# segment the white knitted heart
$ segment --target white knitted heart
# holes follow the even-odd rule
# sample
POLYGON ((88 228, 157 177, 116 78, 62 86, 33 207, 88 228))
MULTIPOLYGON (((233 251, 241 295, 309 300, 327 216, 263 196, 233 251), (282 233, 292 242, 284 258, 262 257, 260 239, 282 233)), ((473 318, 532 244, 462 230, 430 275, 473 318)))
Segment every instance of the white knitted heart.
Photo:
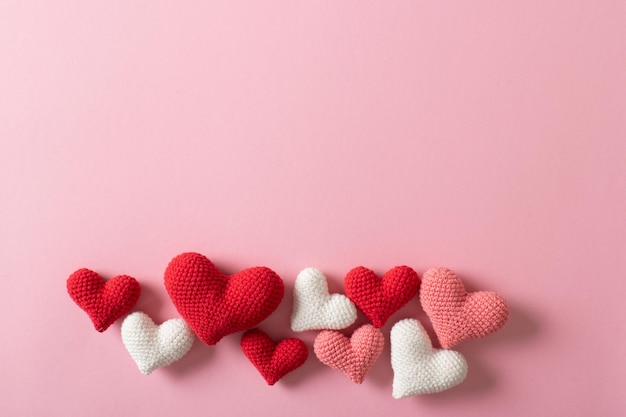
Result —
POLYGON ((346 328, 356 321, 357 313, 355 305, 347 296, 340 294, 329 294, 327 280, 321 271, 315 268, 306 268, 299 273, 296 279, 294 289, 294 299, 293 312, 291 318, 291 327, 293 331, 317 330, 326 329, 338 330, 346 328))
POLYGON ((184 356, 190 349, 194 341, 194 333, 183 319, 177 318, 168 320, 157 326, 148 315, 142 312, 136 312, 127 316, 124 320, 121 327, 122 339, 127 350, 141 372, 146 375, 158 368, 168 365, 184 356))
POLYGON ((392 394, 395 399, 399 399, 418 394, 434 393, 446 390, 462 382, 466 377, 468 368, 466 360, 459 352, 433 348, 429 336, 419 321, 414 319, 405 319, 396 323, 391 330, 390 336, 391 344, 391 362, 394 373, 392 394))

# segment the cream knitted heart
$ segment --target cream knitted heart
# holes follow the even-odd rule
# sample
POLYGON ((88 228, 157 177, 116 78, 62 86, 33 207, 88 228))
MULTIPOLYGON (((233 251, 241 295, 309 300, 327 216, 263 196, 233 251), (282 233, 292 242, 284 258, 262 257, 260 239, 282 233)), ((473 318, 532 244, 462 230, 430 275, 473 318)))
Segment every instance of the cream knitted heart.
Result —
POLYGON ((170 319, 157 326, 148 315, 142 312, 136 312, 127 316, 124 320, 121 327, 122 339, 127 350, 143 374, 147 375, 156 369, 170 364, 182 358, 190 349, 194 341, 194 334, 185 321, 179 318, 170 319))
POLYGON ((419 321, 414 319, 405 319, 396 323, 391 330, 390 338, 391 342, 391 362, 394 373, 392 394, 395 399, 399 399, 418 394, 434 393, 446 390, 461 383, 465 378, 468 370, 466 361, 460 353, 455 351, 433 348, 429 336, 419 321))
POLYGON ((317 330, 326 329, 338 330, 346 328, 356 321, 357 313, 355 305, 347 296, 340 294, 329 294, 327 281, 321 270, 314 268, 306 268, 299 273, 295 282, 294 291, 294 304, 291 319, 291 327, 293 331, 317 330))

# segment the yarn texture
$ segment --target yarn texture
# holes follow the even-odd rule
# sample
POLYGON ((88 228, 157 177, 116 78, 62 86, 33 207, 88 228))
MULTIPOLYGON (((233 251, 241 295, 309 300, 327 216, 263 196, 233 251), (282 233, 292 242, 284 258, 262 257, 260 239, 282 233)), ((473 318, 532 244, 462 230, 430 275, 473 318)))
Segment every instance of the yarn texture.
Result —
POLYGON ((381 279, 372 270, 359 266, 349 271, 345 278, 345 289, 347 295, 373 324, 377 328, 382 327, 391 316, 410 301, 418 292, 420 281, 418 274, 411 268, 407 266, 398 266, 389 270, 381 279))
POLYGON ((306 268, 299 273, 296 279, 294 287, 294 299, 293 312, 291 318, 291 327, 293 331, 332 329, 337 330, 346 328, 356 321, 357 313, 355 305, 347 296, 340 294, 329 294, 327 280, 321 271, 315 268, 306 268))
POLYGON ((136 312, 127 316, 122 323, 121 332, 123 342, 131 357, 137 365, 141 373, 148 375, 156 369, 170 364, 182 358, 192 347, 195 337, 192 331, 185 321, 179 318, 170 319, 157 326, 148 315, 142 312, 136 312))
POLYGON ((319 333, 314 342, 314 351, 318 359, 326 365, 342 372, 352 381, 357 384, 361 384, 370 368, 372 367, 382 352, 384 345, 384 337, 381 331, 368 323, 355 330, 350 339, 336 330, 324 330, 319 333))
POLYGON ((430 319, 442 347, 449 348, 465 340, 483 337, 498 330, 507 322, 509 315, 509 308, 505 300, 497 293, 485 291, 467 293, 462 282, 453 271, 442 267, 429 269, 423 277, 420 299, 423 308, 430 319))
POLYGON ((97 332, 103 332, 132 309, 140 297, 140 285, 134 278, 124 275, 118 276, 106 281, 97 273, 83 267, 71 274, 66 283, 68 293, 75 303, 88 314, 97 332))
POLYGON ((273 385, 287 374, 302 366, 305 362, 308 356, 308 349, 305 343, 299 339, 295 338, 288 338, 276 343, 264 332, 257 329, 253 329, 244 333, 241 340, 241 348, 245 355, 256 368, 269 385, 273 385))
POLYGON ((254 327, 267 318, 279 306, 284 294, 284 283, 274 271, 266 267, 256 267, 245 269, 231 276, 227 276, 220 272, 209 259, 199 253, 184 253, 174 258, 167 267, 165 273, 165 286, 172 301, 181 315, 200 339, 208 345, 214 345, 226 335, 254 327))
POLYGON ((390 334, 391 344, 391 362, 394 373, 392 394, 395 399, 403 398, 414 395, 441 392, 459 384, 466 378, 468 368, 466 360, 459 352, 433 348, 429 336, 419 321, 412 319, 405 319, 398 322, 393 326, 390 334))

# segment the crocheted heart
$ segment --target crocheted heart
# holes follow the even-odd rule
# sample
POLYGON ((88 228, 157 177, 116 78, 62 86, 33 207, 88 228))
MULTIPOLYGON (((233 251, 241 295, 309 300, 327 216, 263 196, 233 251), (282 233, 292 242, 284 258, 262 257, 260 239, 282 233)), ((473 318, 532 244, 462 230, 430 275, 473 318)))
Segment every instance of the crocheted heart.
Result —
POLYGON ((378 328, 382 327, 392 314, 408 303, 416 294, 419 288, 420 282, 418 275, 413 269, 407 266, 398 266, 388 271, 381 279, 372 270, 359 266, 349 271, 345 278, 345 289, 348 296, 373 324, 378 328))
POLYGON ((372 325, 366 324, 357 329, 350 339, 340 332, 332 330, 325 330, 319 333, 314 342, 314 351, 318 359, 327 366, 342 371, 349 379, 358 384, 362 383, 366 374, 376 361, 382 352, 384 345, 384 337, 381 331, 372 325))
POLYGON ((68 293, 75 303, 88 314, 96 330, 103 333, 114 322, 128 313, 136 303, 140 295, 140 285, 134 278, 124 275, 115 277, 105 282, 97 273, 83 267, 71 274, 66 283, 68 293))
POLYGON ((493 292, 482 291, 467 293, 462 282, 453 271, 442 267, 429 269, 424 275, 420 295, 422 307, 429 317, 442 347, 449 348, 464 340, 469 339, 483 337, 499 329, 507 322, 509 315, 509 308, 505 300, 499 295, 493 292))
POLYGON ((403 398, 417 394, 433 393, 443 391, 461 383, 467 375, 467 362, 461 354, 455 351, 433 348, 429 336, 419 321, 412 319, 404 319, 395 324, 390 332, 391 348, 391 362, 394 373, 392 393, 393 397, 397 399, 403 398))
POLYGON ((141 312, 136 312, 127 316, 122 323, 121 332, 124 345, 142 373, 148 375, 156 369, 170 364, 182 358, 192 346, 194 341, 194 334, 184 320, 177 318, 168 320, 160 325, 156 325, 149 316, 141 312))
POLYGON ((243 270, 231 276, 227 276, 220 272, 209 259, 199 253, 184 253, 174 258, 167 267, 165 273, 165 284, 168 294, 179 312, 199 338, 208 345, 213 345, 226 335, 254 327, 267 318, 278 306, 284 294, 284 284, 280 277, 271 269, 264 267, 254 267, 243 270))
POLYGON ((321 270, 314 268, 308 268, 301 271, 296 278, 294 289, 294 304, 291 319, 291 329, 296 332, 308 330, 331 329, 339 330, 347 327, 354 323, 357 317, 356 306, 343 294, 329 294, 327 281, 321 270))
POLYGON ((302 366, 308 357, 308 349, 304 342, 296 338, 292 338, 284 339, 276 343, 265 333, 257 329, 253 329, 244 333, 241 340, 241 348, 246 356, 257 369, 269 385, 273 385, 279 380, 287 374, 302 366))

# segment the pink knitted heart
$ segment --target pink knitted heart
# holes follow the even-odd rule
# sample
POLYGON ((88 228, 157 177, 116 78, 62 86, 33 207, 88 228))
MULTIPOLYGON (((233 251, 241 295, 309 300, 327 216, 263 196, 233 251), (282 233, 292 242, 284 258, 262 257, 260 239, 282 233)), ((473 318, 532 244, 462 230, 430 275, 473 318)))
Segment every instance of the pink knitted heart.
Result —
POLYGON ((464 340, 483 337, 499 329, 507 322, 509 315, 509 308, 505 300, 498 293, 483 291, 467 293, 462 282, 453 271, 443 267, 430 269, 423 275, 420 294, 420 301, 424 310, 429 317, 442 347, 448 349, 464 340))
POLYGON ((345 374, 354 382, 358 384, 362 383, 366 374, 376 361, 382 352, 384 345, 384 337, 381 331, 372 325, 366 324, 356 330, 350 339, 338 331, 330 330, 325 330, 319 333, 314 342, 314 351, 317 357, 321 362, 330 367, 341 371, 345 374))

